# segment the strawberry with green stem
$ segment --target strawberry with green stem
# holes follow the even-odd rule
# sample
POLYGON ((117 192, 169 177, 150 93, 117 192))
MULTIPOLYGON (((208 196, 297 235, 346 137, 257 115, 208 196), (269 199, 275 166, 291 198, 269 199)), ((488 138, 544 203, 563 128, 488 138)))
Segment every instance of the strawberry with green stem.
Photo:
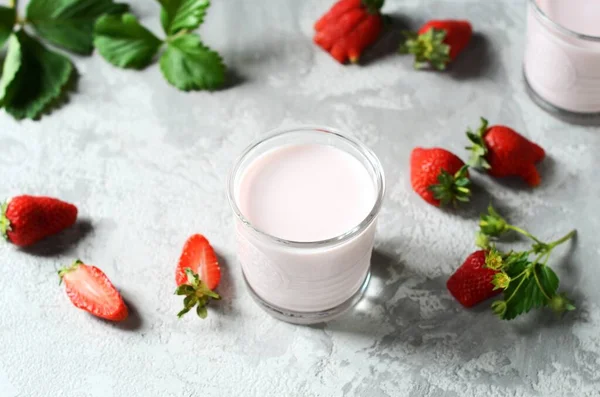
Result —
POLYGON ((421 69, 429 65, 438 70, 444 70, 449 63, 455 60, 458 55, 465 49, 472 37, 472 27, 468 20, 432 20, 427 22, 416 32, 405 32, 406 40, 400 47, 399 52, 403 54, 415 54, 415 60, 414 65, 415 69, 421 69))
POLYGON ((553 249, 569 240, 576 234, 575 230, 556 240, 548 243, 544 242, 521 227, 510 224, 503 218, 490 206, 487 214, 481 215, 479 236, 486 237, 498 237, 511 230, 525 236, 533 241, 531 249, 527 251, 502 254, 492 245, 486 255, 485 268, 498 272, 492 280, 493 288, 502 290, 504 299, 492 303, 492 309, 500 318, 509 320, 529 311, 533 308, 538 308, 548 306, 557 314, 576 309, 565 293, 558 293, 559 280, 557 274, 547 265, 553 249), (535 255, 533 262, 529 259, 531 255, 535 255))
POLYGON ((468 163, 471 167, 487 171, 490 175, 497 178, 515 176, 522 178, 529 186, 534 187, 541 183, 541 176, 536 168, 535 164, 543 160, 545 156, 545 152, 543 148, 523 136, 511 128, 503 125, 497 125, 489 126, 487 119, 481 118, 481 126, 474 132, 467 129, 467 135, 472 145, 466 148, 472 153, 468 163))
POLYGON ((177 314, 180 318, 196 306, 196 314, 203 319, 207 317, 207 311, 206 307, 212 298, 216 300, 221 299, 220 295, 213 291, 219 284, 221 277, 221 272, 215 252, 207 239, 203 235, 197 234, 193 234, 185 243, 176 271, 176 282, 178 286, 175 292, 176 295, 184 295, 184 308, 177 314))
POLYGON ((468 168, 460 158, 447 150, 440 148, 423 148, 417 147, 411 152, 410 161, 410 174, 412 189, 427 202, 435 206, 442 206, 451 203, 455 205, 459 202, 468 202, 470 197, 470 184, 468 168))

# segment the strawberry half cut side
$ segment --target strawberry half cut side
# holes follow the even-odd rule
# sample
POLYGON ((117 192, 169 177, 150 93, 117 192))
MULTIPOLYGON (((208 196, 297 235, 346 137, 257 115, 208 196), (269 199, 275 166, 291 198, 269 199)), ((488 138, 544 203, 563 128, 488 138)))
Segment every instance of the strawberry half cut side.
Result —
POLYGON ((178 313, 178 317, 181 317, 195 307, 197 315, 202 318, 206 318, 207 314, 206 306, 211 299, 220 299, 219 295, 213 291, 219 285, 221 277, 221 272, 216 254, 209 242, 202 234, 193 234, 185 243, 176 271, 176 282, 178 286, 175 292, 178 295, 184 295, 184 308, 178 313))
POLYGON ((105 274, 97 267, 86 265, 78 259, 71 266, 61 269, 58 273, 61 280, 66 285, 66 293, 75 306, 88 312, 98 317, 111 321, 122 321, 126 319, 128 315, 128 310, 120 294, 113 285, 105 274))

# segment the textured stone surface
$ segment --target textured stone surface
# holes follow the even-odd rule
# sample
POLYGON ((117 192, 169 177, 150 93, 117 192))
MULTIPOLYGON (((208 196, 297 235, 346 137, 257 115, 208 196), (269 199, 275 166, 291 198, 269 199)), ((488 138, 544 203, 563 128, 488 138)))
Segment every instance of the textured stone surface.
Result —
MULTIPOLYGON (((330 6, 330 1, 265 0, 261 1, 221 0, 215 2, 201 31, 206 42, 221 51, 237 78, 234 87, 215 93, 181 93, 165 84, 156 65, 143 72, 119 71, 97 56, 75 60, 83 78, 70 104, 39 122, 18 122, 0 114, 0 197, 24 193, 55 195, 78 204, 82 218, 77 227, 27 252, 0 244, 0 393, 1 397, 258 396, 597 396, 600 392, 600 273, 598 267, 600 128, 567 125, 543 112, 527 97, 521 75, 525 13, 525 1, 388 0, 384 10, 399 24, 415 28, 428 17, 466 17, 474 22, 477 35, 472 46, 448 73, 414 72, 409 58, 390 54, 393 34, 380 42, 366 67, 340 66, 311 43, 311 23, 330 6), (389 187, 376 241, 373 281, 364 300, 352 312, 326 325, 300 328, 268 318, 248 297, 235 259, 231 214, 225 199, 224 182, 235 156, 252 140, 276 126, 318 122, 345 130, 370 145, 383 161, 389 187), (575 227, 580 232, 574 248, 561 247, 553 262, 566 290, 573 290, 579 309, 560 321, 542 311, 513 322, 499 322, 484 305, 471 311, 460 308, 445 290, 445 279, 471 250, 477 215, 493 198, 509 216, 550 240, 575 227), (411 147, 441 145, 465 156, 463 130, 476 124, 480 115, 513 126, 545 147, 550 157, 541 166, 544 182, 533 192, 518 182, 498 182, 475 174, 479 187, 473 207, 458 214, 429 207, 411 192, 408 182, 408 157, 411 147), (212 306, 208 320, 175 318, 181 300, 173 296, 175 264, 186 236, 198 231, 210 237, 223 261, 222 303, 212 306), (126 324, 112 326, 72 307, 58 283, 56 269, 78 257, 101 267, 121 290, 135 314, 126 324)), ((156 33, 160 30, 156 3, 137 0, 132 8, 156 33)))

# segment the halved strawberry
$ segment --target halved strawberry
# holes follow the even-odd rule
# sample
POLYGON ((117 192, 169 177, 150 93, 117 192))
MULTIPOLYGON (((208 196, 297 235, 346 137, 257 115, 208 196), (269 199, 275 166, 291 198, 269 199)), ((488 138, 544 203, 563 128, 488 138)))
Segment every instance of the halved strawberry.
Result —
POLYGON ((197 304, 196 311, 199 317, 204 318, 207 316, 206 306, 211 298, 220 300, 220 296, 212 290, 218 286, 221 277, 221 273, 217 258, 213 248, 205 237, 199 234, 194 234, 186 242, 176 270, 176 282, 178 286, 175 293, 178 295, 185 295, 184 302, 184 308, 178 314, 179 318, 188 312, 197 304))
POLYGON ((128 315, 128 310, 121 296, 105 274, 97 267, 86 265, 78 259, 69 267, 62 269, 58 272, 61 282, 65 283, 67 295, 75 306, 84 310, 96 316, 112 321, 121 321, 126 319, 128 315))

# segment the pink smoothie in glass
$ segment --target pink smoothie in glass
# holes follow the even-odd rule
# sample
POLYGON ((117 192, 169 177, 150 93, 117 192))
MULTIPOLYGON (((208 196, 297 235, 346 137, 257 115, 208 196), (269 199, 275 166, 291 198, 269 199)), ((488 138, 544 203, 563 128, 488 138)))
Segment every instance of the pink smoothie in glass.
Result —
MULTIPOLYGON (((316 242, 334 238, 356 229, 371 213, 377 199, 378 191, 373 177, 356 157, 344 150, 325 144, 302 143, 285 145, 270 149, 253 160, 241 173, 236 183, 235 198, 240 211, 255 229, 278 239, 296 242, 316 242)), ((248 283, 256 294, 267 303, 284 310, 299 312, 316 312, 329 310, 347 301, 365 284, 369 270, 375 230, 375 219, 356 235, 339 243, 317 244, 301 247, 273 241, 255 232, 238 220, 236 224, 239 258, 248 283)))
POLYGON ((537 94, 552 105, 565 110, 581 113, 600 113, 600 0, 531 0, 528 13, 528 29, 524 64, 527 81, 537 94), (577 36, 584 35, 589 37, 577 36))
POLYGON ((343 234, 359 224, 365 218, 372 208, 376 197, 376 191, 370 176, 364 166, 353 156, 337 148, 319 144, 302 144, 286 146, 274 149, 264 154, 253 162, 242 177, 238 192, 240 210, 255 227, 268 234, 282 239, 303 242, 325 240, 343 234))

